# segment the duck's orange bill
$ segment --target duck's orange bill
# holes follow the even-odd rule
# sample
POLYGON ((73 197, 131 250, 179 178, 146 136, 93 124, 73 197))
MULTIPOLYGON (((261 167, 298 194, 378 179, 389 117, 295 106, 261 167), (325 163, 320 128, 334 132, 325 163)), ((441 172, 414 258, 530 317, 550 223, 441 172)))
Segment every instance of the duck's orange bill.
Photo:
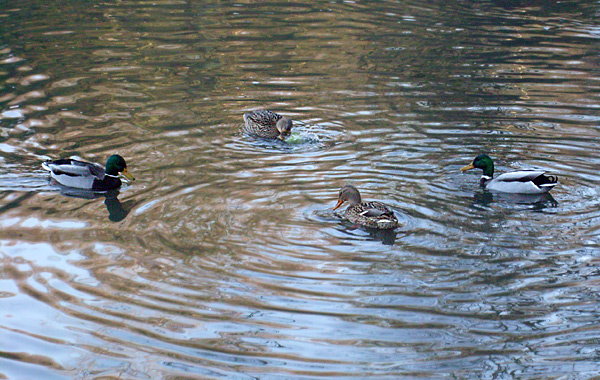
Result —
POLYGON ((340 201, 339 199, 336 205, 333 209, 334 210, 335 210, 341 206, 344 202, 344 201, 340 199, 340 201))
POLYGON ((460 169, 460 171, 466 171, 472 169, 474 169, 475 168, 473 164, 473 163, 470 164, 460 169))
POLYGON ((134 181, 135 179, 131 173, 129 172, 127 168, 125 168, 121 173, 123 176, 129 180, 134 181))

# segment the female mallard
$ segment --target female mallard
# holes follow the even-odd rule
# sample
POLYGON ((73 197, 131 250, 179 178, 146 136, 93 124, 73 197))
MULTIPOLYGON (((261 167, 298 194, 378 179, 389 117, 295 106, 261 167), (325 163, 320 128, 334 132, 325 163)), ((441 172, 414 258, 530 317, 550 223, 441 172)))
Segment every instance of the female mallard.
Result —
POLYGON ((132 181, 135 179, 129 172, 125 160, 120 156, 115 154, 109 157, 104 168, 99 165, 72 159, 64 159, 52 161, 47 161, 42 164, 42 168, 49 171, 51 177, 58 183, 64 186, 74 188, 98 191, 105 191, 115 189, 121 186, 121 181, 119 178, 119 172, 126 178, 132 181))
POLYGON ((279 138, 283 140, 290 135, 292 127, 292 120, 286 117, 284 117, 272 111, 266 110, 261 110, 245 113, 243 116, 245 123, 243 128, 246 133, 263 138, 274 139, 279 138))
POLYGON ((392 229, 398 227, 398 221, 392 210, 382 203, 374 201, 370 202, 361 202, 361 197, 359 191, 354 187, 350 185, 344 185, 339 192, 339 198, 337 204, 333 210, 339 208, 344 202, 348 201, 349 205, 344 214, 344 215, 350 222, 367 227, 379 229, 392 229))
POLYGON ((546 175, 544 171, 532 170, 525 170, 506 173, 502 174, 496 178, 493 178, 494 168, 494 164, 491 158, 485 154, 481 154, 474 159, 472 163, 460 169, 462 171, 466 171, 475 168, 483 169, 483 174, 480 181, 481 186, 491 191, 495 191, 509 193, 532 194, 540 194, 549 192, 552 188, 558 184, 558 180, 556 176, 546 175))

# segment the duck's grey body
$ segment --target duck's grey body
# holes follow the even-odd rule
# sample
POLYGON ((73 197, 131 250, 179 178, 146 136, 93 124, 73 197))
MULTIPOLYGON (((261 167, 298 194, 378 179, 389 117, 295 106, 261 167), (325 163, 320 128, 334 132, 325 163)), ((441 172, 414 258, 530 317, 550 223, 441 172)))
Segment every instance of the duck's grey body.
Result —
POLYGON ((120 155, 112 155, 107 161, 106 169, 97 164, 71 159, 50 160, 42 163, 42 168, 49 171, 51 178, 61 185, 73 188, 97 191, 104 191, 119 188, 122 183, 119 177, 119 173, 133 182, 134 178, 129 172, 125 161, 120 155))
POLYGON ((541 194, 549 192, 552 188, 558 184, 558 177, 551 175, 547 175, 544 171, 536 170, 524 170, 505 173, 493 179, 494 169, 494 164, 492 159, 486 154, 480 154, 474 159, 472 163, 460 169, 461 171, 465 171, 478 168, 483 170, 483 175, 480 180, 480 184, 487 190, 499 192, 519 194, 541 194))
POLYGON ((546 175, 544 171, 530 170, 523 170, 501 174, 496 178, 490 179, 484 175, 481 180, 481 183, 487 190, 510 193, 535 194, 547 193, 558 184, 556 177, 546 175))

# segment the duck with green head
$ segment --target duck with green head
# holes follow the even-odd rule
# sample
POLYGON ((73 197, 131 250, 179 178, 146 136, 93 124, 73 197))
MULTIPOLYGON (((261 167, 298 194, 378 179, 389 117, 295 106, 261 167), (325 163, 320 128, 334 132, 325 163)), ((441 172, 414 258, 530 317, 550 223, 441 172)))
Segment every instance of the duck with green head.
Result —
POLYGON ((260 110, 243 114, 244 123, 243 130, 247 133, 253 136, 269 139, 279 139, 283 140, 289 136, 290 136, 293 124, 291 119, 278 114, 272 111, 266 110, 260 110))
POLYGON ((544 171, 534 170, 524 170, 504 173, 493 179, 494 169, 494 164, 492 159, 486 154, 480 154, 474 159, 472 163, 460 169, 462 171, 466 171, 475 168, 483 169, 483 174, 480 180, 481 186, 488 190, 493 191, 509 193, 530 194, 540 194, 549 192, 552 188, 558 184, 558 180, 556 176, 546 175, 544 171))
POLYGON ((366 202, 362 202, 361 196, 358 190, 353 185, 345 185, 340 189, 337 203, 333 210, 339 208, 344 202, 348 201, 349 205, 344 214, 345 218, 351 222, 357 224, 370 228, 381 229, 392 229, 398 227, 398 221, 393 211, 388 208, 385 204, 376 201, 366 202))
POLYGON ((105 191, 115 189, 120 187, 122 183, 119 177, 121 175, 131 181, 135 180, 128 170, 125 160, 119 155, 116 154, 109 157, 104 168, 97 164, 71 159, 64 159, 42 162, 42 168, 50 172, 51 178, 59 184, 65 186, 73 188, 97 191, 105 191))

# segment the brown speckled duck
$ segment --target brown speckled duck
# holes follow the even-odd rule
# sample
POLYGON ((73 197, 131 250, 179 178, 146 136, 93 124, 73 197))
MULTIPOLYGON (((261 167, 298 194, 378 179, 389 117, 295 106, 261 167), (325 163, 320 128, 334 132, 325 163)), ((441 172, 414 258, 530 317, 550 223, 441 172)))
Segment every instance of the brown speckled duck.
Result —
POLYGON ((283 140, 291 134, 292 124, 292 120, 286 117, 280 115, 272 111, 266 110, 260 110, 243 114, 244 121, 245 123, 243 127, 245 132, 251 135, 263 138, 272 139, 278 138, 283 140))
POLYGON ((339 198, 334 210, 340 207, 344 202, 348 201, 350 206, 345 210, 344 215, 350 222, 371 228, 380 229, 392 229, 398 227, 398 221, 392 210, 382 203, 376 201, 366 202, 362 202, 359 191, 353 185, 344 185, 339 192, 339 198))

